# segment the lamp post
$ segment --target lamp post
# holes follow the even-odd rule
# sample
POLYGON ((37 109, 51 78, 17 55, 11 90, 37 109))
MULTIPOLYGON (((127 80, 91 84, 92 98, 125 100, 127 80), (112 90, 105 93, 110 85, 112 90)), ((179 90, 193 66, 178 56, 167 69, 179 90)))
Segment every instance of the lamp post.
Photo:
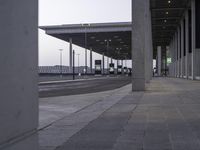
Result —
POLYGON ((60 75, 62 78, 62 53, 63 49, 59 49, 60 53, 60 75))

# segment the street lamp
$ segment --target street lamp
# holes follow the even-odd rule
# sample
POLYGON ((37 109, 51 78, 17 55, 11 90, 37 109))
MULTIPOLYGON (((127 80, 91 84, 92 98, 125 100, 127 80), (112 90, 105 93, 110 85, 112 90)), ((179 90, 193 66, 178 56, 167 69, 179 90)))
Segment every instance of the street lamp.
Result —
POLYGON ((62 78, 62 53, 63 49, 59 49, 60 53, 60 75, 62 78))

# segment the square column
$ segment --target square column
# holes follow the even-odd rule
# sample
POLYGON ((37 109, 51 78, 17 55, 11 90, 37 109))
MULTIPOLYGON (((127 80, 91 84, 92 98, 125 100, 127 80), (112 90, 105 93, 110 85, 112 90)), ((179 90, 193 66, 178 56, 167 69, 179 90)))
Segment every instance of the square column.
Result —
POLYGON ((185 15, 185 47, 186 51, 185 62, 185 71, 186 79, 190 78, 189 77, 189 60, 188 62, 189 58, 189 14, 188 10, 186 10, 185 15))
POLYGON ((157 70, 158 76, 161 76, 161 64, 162 66, 161 59, 161 46, 158 46, 157 49, 157 70))
POLYGON ((92 55, 92 48, 90 48, 90 72, 92 73, 93 72, 92 69, 93 65, 92 67, 93 60, 92 55))
POLYGON ((85 72, 87 75, 87 49, 85 49, 85 72))
POLYGON ((192 24, 191 22, 192 28, 192 74, 191 72, 192 76, 193 81, 194 80, 196 76, 196 57, 195 59, 196 53, 196 8, 195 4, 196 2, 195 0, 191 0, 191 12, 192 18, 191 16, 192 24))
POLYGON ((178 73, 177 76, 180 77, 181 75, 181 37, 180 39, 181 34, 180 27, 178 27, 177 38, 177 46, 178 50, 177 55, 178 53, 177 57, 178 67, 177 65, 178 69, 178 71, 177 69, 178 73))
POLYGON ((179 76, 178 75, 178 41, 177 37, 178 39, 177 33, 177 31, 175 34, 174 43, 175 57, 175 77, 179 76))
POLYGON ((105 54, 103 52, 102 57, 102 74, 105 74, 105 54))
POLYGON ((70 38, 69 41, 69 66, 70 70, 69 73, 73 72, 72 71, 72 52, 73 48, 72 43, 73 45, 72 40, 72 38, 70 38))
MULTIPOLYGON (((1 70, 0 77, 0 132, 0 147, 2 146, 1 144, 8 144, 13 142, 17 143, 16 137, 23 138, 24 134, 29 134, 36 130, 38 126, 38 0, 22 0, 18 1, 8 0, 2 0, 0 6, 1 11, 0 16, 1 20, 0 27, 0 40, 1 42, 0 47, 1 51, 0 58, 0 66, 1 70)), ((28 146, 30 150, 34 149, 33 145, 29 144, 28 146)), ((12 149, 8 145, 7 149, 12 149)), ((22 144, 20 148, 17 149, 22 149, 22 144)))
POLYGON ((181 47, 180 45, 181 49, 181 59, 180 64, 181 62, 180 67, 181 65, 181 70, 180 77, 182 77, 183 79, 184 75, 184 66, 185 68, 184 63, 184 22, 182 19, 180 28, 181 30, 180 29, 181 37, 180 36, 181 43, 181 47))
POLYGON ((135 91, 141 91, 145 90, 145 48, 144 44, 145 38, 145 30, 146 16, 145 16, 147 1, 139 0, 133 0, 132 3, 132 20, 133 24, 132 37, 132 65, 134 69, 133 68, 132 85, 132 90, 135 91))

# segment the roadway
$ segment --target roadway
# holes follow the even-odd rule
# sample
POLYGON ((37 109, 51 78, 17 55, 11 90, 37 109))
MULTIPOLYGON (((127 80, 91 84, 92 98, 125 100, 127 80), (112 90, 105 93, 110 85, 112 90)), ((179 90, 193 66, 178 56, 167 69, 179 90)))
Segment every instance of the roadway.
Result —
POLYGON ((73 81, 69 80, 63 81, 57 81, 43 82, 39 84, 39 97, 49 97, 62 96, 73 95, 82 94, 99 92, 116 89, 131 83, 131 77, 119 76, 117 77, 107 77, 91 79, 81 80, 77 80, 73 81))

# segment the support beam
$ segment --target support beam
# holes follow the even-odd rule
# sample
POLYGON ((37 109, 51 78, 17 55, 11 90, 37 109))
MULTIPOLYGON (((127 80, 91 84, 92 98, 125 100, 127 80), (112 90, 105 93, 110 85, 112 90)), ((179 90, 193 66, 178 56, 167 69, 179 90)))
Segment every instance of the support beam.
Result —
POLYGON ((146 19, 145 21, 146 15, 145 17, 146 5, 146 1, 144 0, 133 0, 132 3, 132 20, 133 24, 132 37, 132 65, 134 69, 133 68, 132 85, 132 90, 135 91, 144 91, 145 89, 145 48, 144 44, 145 38, 145 27, 146 19))
POLYGON ((182 7, 166 7, 160 8, 161 7, 157 8, 151 8, 152 11, 167 11, 174 10, 172 11, 177 10, 184 10, 186 8, 182 7))

